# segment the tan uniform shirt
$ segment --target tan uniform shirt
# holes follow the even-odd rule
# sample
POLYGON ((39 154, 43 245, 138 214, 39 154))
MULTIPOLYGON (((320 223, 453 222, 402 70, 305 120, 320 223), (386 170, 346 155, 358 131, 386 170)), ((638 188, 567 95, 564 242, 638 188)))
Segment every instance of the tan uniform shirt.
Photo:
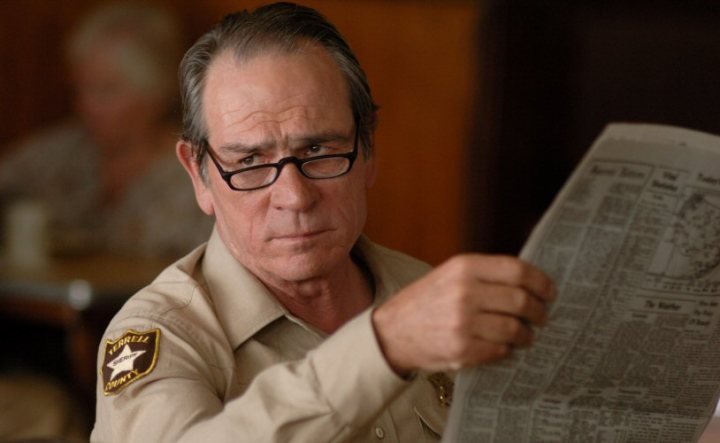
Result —
MULTIPOLYGON (((448 408, 439 401, 440 388, 421 373, 410 382, 395 376, 381 353, 371 323, 371 310, 367 310, 328 337, 288 313, 266 288, 233 258, 215 231, 207 245, 199 248, 163 272, 152 284, 134 296, 109 325, 99 352, 100 371, 96 423, 90 440, 97 442, 126 441, 252 442, 289 441, 308 442, 341 441, 426 442, 440 439, 448 408)), ((428 266, 405 255, 380 247, 361 237, 353 253, 362 258, 374 279, 376 304, 384 300, 426 272, 428 266)))

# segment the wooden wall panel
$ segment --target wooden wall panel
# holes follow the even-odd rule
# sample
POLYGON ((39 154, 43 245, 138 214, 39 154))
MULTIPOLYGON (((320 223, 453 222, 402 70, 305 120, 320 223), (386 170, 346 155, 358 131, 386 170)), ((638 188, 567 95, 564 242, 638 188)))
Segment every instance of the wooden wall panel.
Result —
MULTIPOLYGON (((482 3, 478 1, 309 0, 304 3, 317 8, 331 19, 347 37, 366 70, 377 101, 381 106, 380 123, 376 137, 376 148, 380 169, 378 181, 371 193, 367 233, 377 241, 435 263, 465 248, 470 222, 466 217, 468 204, 468 153, 470 148, 479 75, 478 68, 477 30, 482 16, 482 3)), ((2 0, 0 4, 0 54, 12 62, 0 66, 0 113, 5 123, 0 130, 0 149, 10 140, 59 117, 70 109, 70 96, 58 45, 78 14, 97 2, 90 0, 59 2, 52 0, 2 0)), ((186 22, 189 36, 193 39, 225 13, 245 7, 252 8, 265 2, 224 0, 155 0, 175 8, 186 22)))

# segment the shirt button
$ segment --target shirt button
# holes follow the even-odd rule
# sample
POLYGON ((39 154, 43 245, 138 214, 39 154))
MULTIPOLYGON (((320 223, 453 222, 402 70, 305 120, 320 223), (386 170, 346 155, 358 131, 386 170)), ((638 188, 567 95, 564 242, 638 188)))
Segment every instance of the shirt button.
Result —
POLYGON ((384 438, 385 434, 384 430, 380 427, 375 427, 375 434, 378 440, 379 438, 380 440, 384 438))

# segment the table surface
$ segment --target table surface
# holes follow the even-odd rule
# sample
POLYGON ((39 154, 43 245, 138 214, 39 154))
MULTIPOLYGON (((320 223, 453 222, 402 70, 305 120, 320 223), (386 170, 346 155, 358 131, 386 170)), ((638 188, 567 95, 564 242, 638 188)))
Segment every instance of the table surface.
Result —
POLYGON ((21 298, 30 300, 51 302, 66 305, 77 310, 83 310, 93 306, 108 304, 116 304, 151 282, 161 271, 171 263, 172 259, 144 259, 103 255, 95 256, 65 257, 52 259, 47 265, 33 269, 26 269, 9 266, 0 266, 0 298, 21 298))

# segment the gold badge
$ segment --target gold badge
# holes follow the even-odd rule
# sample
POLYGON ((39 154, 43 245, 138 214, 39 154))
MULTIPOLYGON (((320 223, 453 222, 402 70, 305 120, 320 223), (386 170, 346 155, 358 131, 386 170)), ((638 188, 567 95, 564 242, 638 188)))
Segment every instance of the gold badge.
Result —
POLYGON ((437 394, 440 405, 447 407, 451 406, 454 386, 454 382, 444 373, 440 372, 432 374, 427 377, 428 381, 433 385, 437 394))
POLYGON ((156 364, 159 351, 160 330, 156 329, 140 332, 130 329, 116 340, 106 340, 103 362, 100 370, 102 377, 105 395, 114 395, 130 384, 148 374, 153 370, 156 364))

